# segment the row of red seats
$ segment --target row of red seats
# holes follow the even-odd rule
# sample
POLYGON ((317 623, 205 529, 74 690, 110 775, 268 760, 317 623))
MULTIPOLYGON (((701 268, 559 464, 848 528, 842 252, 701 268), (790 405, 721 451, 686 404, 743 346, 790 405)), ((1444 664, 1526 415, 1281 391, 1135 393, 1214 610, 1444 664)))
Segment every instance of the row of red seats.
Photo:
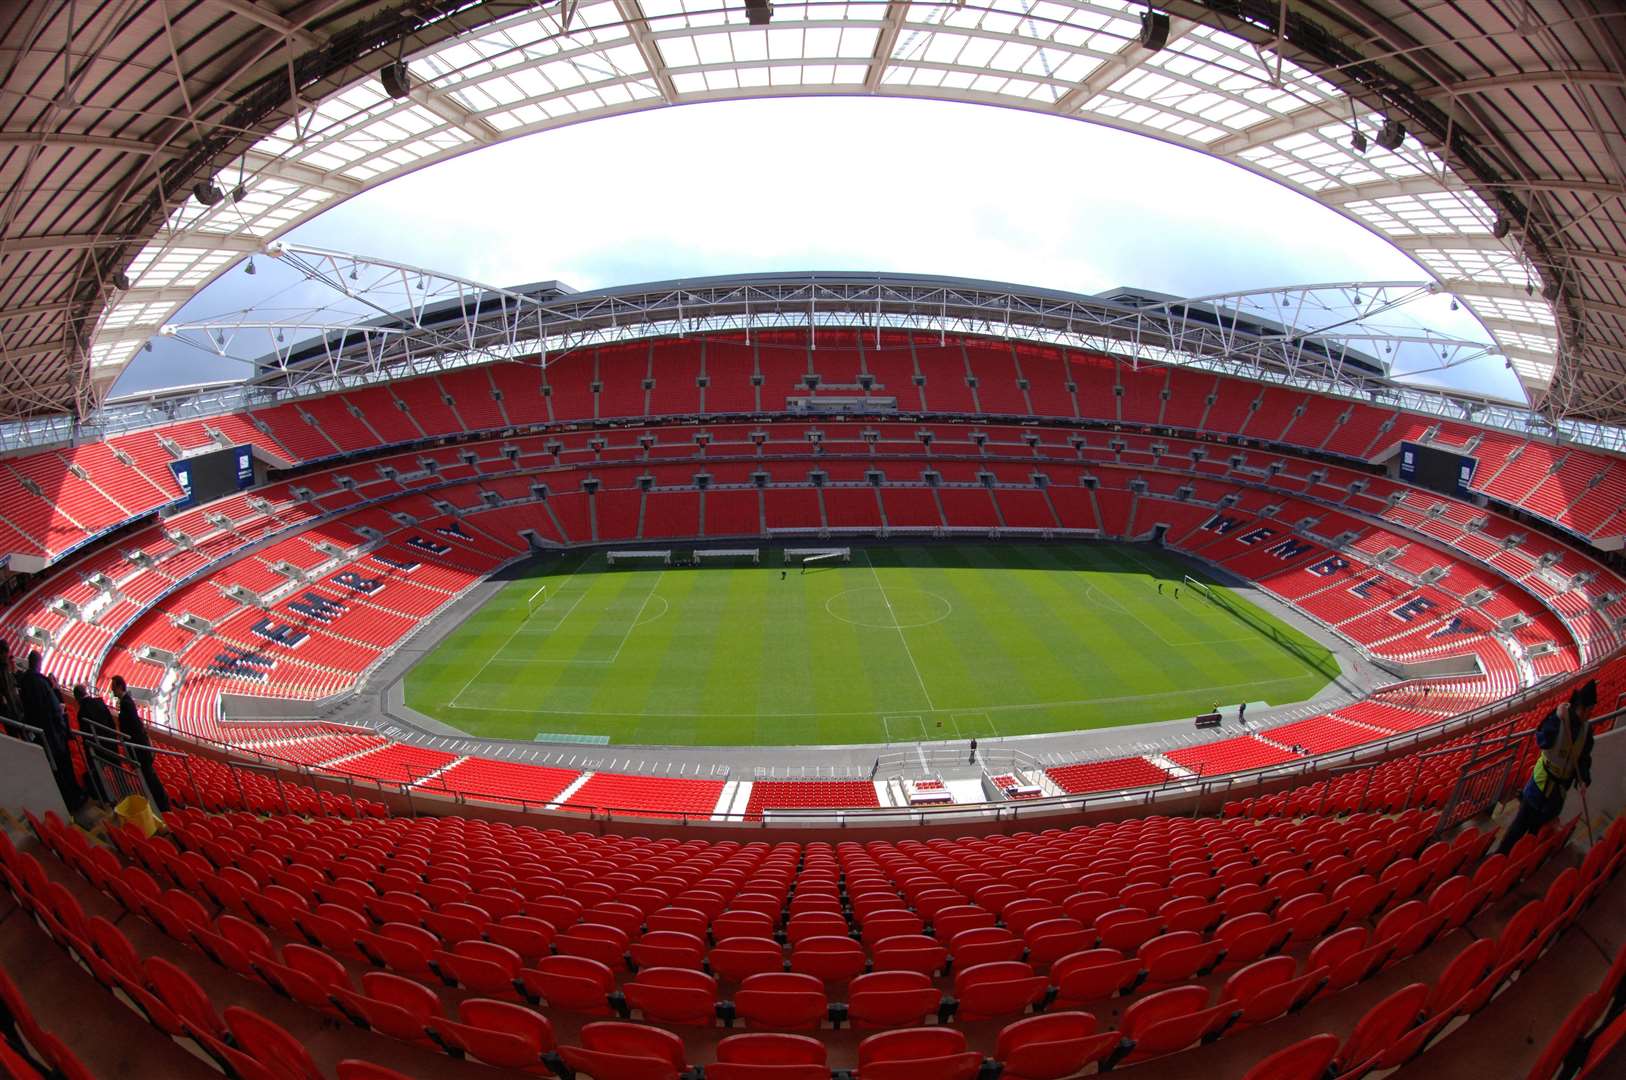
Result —
POLYGON ((20 990, 4 971, 0 969, 0 1073, 14 1080, 92 1080, 91 1074, 63 1040, 47 1030, 34 1016, 20 990))
MULTIPOLYGON (((105 454, 82 447, 66 452, 90 480, 80 480, 55 450, 13 459, 0 498, 23 522, 7 545, 54 556, 98 531, 179 497, 160 438, 184 449, 226 441, 257 442, 297 463, 469 432, 588 419, 643 418, 735 411, 778 412, 813 364, 833 365, 842 354, 863 360, 864 352, 808 353, 803 345, 773 356, 801 356, 774 389, 750 387, 750 379, 767 379, 757 350, 746 365, 731 367, 740 385, 727 389, 725 374, 696 394, 707 346, 723 352, 738 347, 716 339, 698 344, 611 346, 559 358, 546 370, 521 362, 455 371, 199 421, 118 437, 105 454), (677 365, 665 376, 646 376, 648 391, 626 369, 628 355, 637 371, 677 365), (37 497, 16 478, 26 475, 50 495, 37 497), (59 513, 62 529, 37 517, 59 513), (605 364, 615 369, 615 378, 598 376, 605 364)), ((947 344, 919 343, 907 351, 906 411, 1001 414, 1174 426, 1244 435, 1364 458, 1404 437, 1458 447, 1477 438, 1482 461, 1474 482, 1480 490, 1598 540, 1620 534, 1626 519, 1608 496, 1626 491, 1626 466, 1611 456, 1578 448, 1563 449, 1482 429, 1210 375, 1160 367, 1129 368, 1109 359, 1053 350, 1028 358, 1028 366, 1048 374, 1036 380, 1018 376, 1009 345, 969 341, 947 344), (1046 386, 1030 393, 1023 381, 1046 386)))
MULTIPOLYGON (((1289 956, 1250 963, 1228 981, 1214 1004, 1203 986, 1179 986, 1152 994, 1130 1006, 1114 1036, 1090 1039, 1092 1057, 1073 1067, 1162 1055, 1239 1027, 1271 1020, 1335 983, 1347 985, 1426 945, 1441 928, 1423 932, 1424 920, 1384 919, 1372 945, 1341 932, 1313 951, 1302 974, 1289 956)), ((205 910, 154 890, 136 896, 131 910, 152 919, 179 941, 198 945, 229 965, 236 956, 243 974, 264 979, 299 1000, 372 1026, 375 1011, 409 1038, 424 1039, 445 1028, 450 1046, 498 1064, 538 1064, 537 1048, 499 1042, 487 1050, 484 1035, 459 1042, 459 1027, 432 1014, 423 1024, 399 996, 412 993, 397 982, 369 978, 367 989, 385 996, 356 995, 342 966, 292 942, 275 958, 262 934, 232 915, 222 914, 212 935, 205 910)), ((1481 1004, 1550 941, 1559 911, 1572 918, 1620 862, 1626 829, 1617 828, 1580 870, 1561 875, 1544 898, 1523 909, 1497 940, 1475 942, 1453 963, 1430 994, 1406 988, 1411 1017, 1393 1032, 1386 1028, 1405 1019, 1405 1010, 1387 1002, 1356 1027, 1357 1036, 1384 1015, 1385 1038, 1350 1041, 1361 1050, 1346 1061, 1398 1064, 1419 1051, 1454 1016, 1474 1010, 1467 1003, 1477 993, 1481 1004), (1405 1035, 1409 1051, 1396 1058, 1394 1036, 1405 1035)), ((595 1012, 611 1008, 667 1023, 706 1023, 736 1016, 773 1027, 797 1027, 839 1017, 825 1002, 821 983, 806 974, 758 973, 746 976, 730 1004, 718 1001, 711 975, 671 968, 646 968, 618 994, 589 994, 584 1003, 595 1012)), ((957 973, 955 1008, 964 1019, 1012 1012, 1056 994, 1021 961, 993 961, 957 973)), ((895 1017, 921 1005, 924 977, 903 986, 904 974, 887 972, 883 981, 867 975, 855 978, 848 994, 861 999, 862 979, 887 982, 874 988, 881 1011, 895 1017)), ((44 839, 94 883, 108 871, 105 860, 93 860, 82 838, 48 822, 35 824, 44 839)), ((171 1008, 184 1001, 205 1025, 213 1016, 205 998, 148 961, 147 985, 171 1008)), ((562 957, 540 959, 533 977, 549 1004, 574 993, 586 968, 548 972, 539 965, 562 957)), ((490 958, 469 950, 437 955, 435 963, 459 981, 490 958)), ((1515 881, 1562 841, 1565 831, 1521 844, 1515 881)), ((1166 963, 1190 944, 1143 958, 1148 965, 1166 963)), ((513 1025, 518 1020, 493 1003, 478 1010, 513 1025)), ((1088 968, 1102 965, 1081 953, 1063 964, 1074 958, 1088 968)), ((51 911, 64 920, 67 904, 58 902, 51 911)), ((30 891, 58 899, 48 886, 30 891)), ((420 1010, 433 996, 416 998, 420 1010)), ((227 1028, 214 1019, 217 1037, 227 1028)))

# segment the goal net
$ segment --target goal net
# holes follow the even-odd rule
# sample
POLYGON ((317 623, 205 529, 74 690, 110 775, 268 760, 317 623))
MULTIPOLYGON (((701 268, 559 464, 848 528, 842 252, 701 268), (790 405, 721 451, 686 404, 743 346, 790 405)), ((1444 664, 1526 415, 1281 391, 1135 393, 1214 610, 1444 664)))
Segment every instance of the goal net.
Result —
POLYGON ((638 550, 610 551, 606 553, 607 565, 614 566, 618 563, 658 562, 664 565, 670 565, 672 557, 672 550, 638 550))
POLYGON ((704 562, 735 561, 747 561, 754 565, 760 564, 760 550, 755 548, 746 549, 742 548, 727 548, 723 549, 697 549, 692 552, 694 564, 698 565, 704 562))
POLYGON ((1230 607, 1217 592, 1205 584, 1186 574, 1182 579, 1182 584, 1201 597, 1221 606, 1230 607))
POLYGON ((784 559, 786 563, 800 563, 804 570, 824 563, 851 562, 851 550, 848 546, 839 548, 792 548, 784 550, 784 559))

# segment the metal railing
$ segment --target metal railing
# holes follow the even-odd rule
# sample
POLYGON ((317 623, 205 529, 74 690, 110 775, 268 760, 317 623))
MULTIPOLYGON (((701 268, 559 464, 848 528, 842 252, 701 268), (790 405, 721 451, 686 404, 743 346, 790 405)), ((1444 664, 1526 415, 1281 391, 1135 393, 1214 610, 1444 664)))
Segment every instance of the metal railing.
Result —
MULTIPOLYGON (((1509 697, 1434 724, 1375 742, 1326 754, 1240 772, 1210 776, 1170 777, 1158 785, 1006 802, 912 807, 769 809, 750 819, 742 812, 691 812, 643 807, 619 807, 579 801, 529 797, 509 791, 455 790, 431 780, 428 787, 391 782, 280 760, 271 755, 198 736, 165 730, 165 737, 215 752, 225 767, 270 774, 291 774, 325 786, 341 786, 352 802, 369 795, 403 797, 409 814, 449 812, 454 807, 498 809, 543 816, 552 824, 567 821, 602 823, 643 821, 670 824, 747 824, 757 827, 852 827, 1005 822, 1192 801, 1191 812, 1198 815, 1208 803, 1246 796, 1289 781, 1331 781, 1354 770, 1373 767, 1403 751, 1485 725, 1485 737, 1468 747, 1450 747, 1428 753, 1432 757, 1528 736, 1528 731, 1505 734, 1525 708, 1626 658, 1626 648, 1577 672, 1556 676, 1509 697)), ((1422 767, 1421 755, 1406 804, 1415 800, 1422 767)), ((949 752, 963 765, 963 752, 949 752)), ((1599 719, 1612 721, 1622 711, 1599 719)))

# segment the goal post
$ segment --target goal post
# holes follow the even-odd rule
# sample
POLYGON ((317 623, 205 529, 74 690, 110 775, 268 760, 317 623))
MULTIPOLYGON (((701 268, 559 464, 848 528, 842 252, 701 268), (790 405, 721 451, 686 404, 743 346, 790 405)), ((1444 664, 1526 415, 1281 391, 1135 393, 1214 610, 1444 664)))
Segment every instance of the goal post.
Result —
POLYGON ((1206 584, 1188 575, 1183 575, 1182 584, 1190 588, 1197 594, 1217 604, 1225 604, 1220 595, 1206 584))
POLYGON ((672 552, 669 548, 660 550, 613 550, 605 553, 608 566, 613 567, 619 562, 625 563, 648 562, 658 562, 664 565, 670 565, 672 560, 672 552))
POLYGON ((784 550, 784 562, 789 563, 799 563, 804 571, 827 563, 851 561, 851 547, 841 547, 839 548, 788 548, 784 550))
POLYGON ((526 613, 528 618, 547 602, 547 584, 539 586, 526 600, 526 613))
POLYGON ((704 562, 713 563, 721 561, 745 561, 755 565, 760 565, 760 548, 718 548, 716 549, 697 549, 692 552, 694 565, 699 565, 704 562))

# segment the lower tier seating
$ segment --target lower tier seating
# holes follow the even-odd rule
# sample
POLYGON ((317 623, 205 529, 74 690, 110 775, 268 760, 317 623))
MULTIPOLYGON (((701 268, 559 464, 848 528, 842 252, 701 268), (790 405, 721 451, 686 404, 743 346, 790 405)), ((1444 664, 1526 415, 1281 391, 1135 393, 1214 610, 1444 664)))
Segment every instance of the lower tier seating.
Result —
MULTIPOLYGON (((971 1079, 990 1061, 1012 1076, 1049 1080, 1156 1059, 1158 1076, 1239 1067, 1251 1079, 1383 1073, 1472 1037, 1481 1011, 1519 985, 1615 885, 1626 858, 1626 825, 1618 821, 1575 866, 1551 867, 1576 822, 1525 837, 1506 855, 1485 855, 1494 833, 1470 828, 1438 839, 1436 815, 1279 820, 1141 818, 1037 834, 859 844, 692 842, 532 829, 470 818, 315 818, 174 810, 164 837, 117 825, 104 843, 50 816, 30 822, 40 842, 38 856, 0 837, 0 882, 43 935, 158 1032, 198 1051, 232 1076, 363 1077, 335 1057, 375 1057, 406 1076, 459 1075, 460 1062, 624 1080, 706 1069, 800 1063, 808 1080, 834 1080, 833 1069, 911 1080, 971 1079), (343 1027, 342 1048, 311 1033, 343 1027), (1305 1058, 1321 1064, 1287 1073, 1282 1062, 1305 1058)), ((1558 1056, 1588 1054, 1619 990, 1613 970, 1590 995, 1558 1056)), ((4 1031, 36 1060, 51 1040, 4 1031)), ((17 994, 0 1001, 16 1017, 17 994)))

